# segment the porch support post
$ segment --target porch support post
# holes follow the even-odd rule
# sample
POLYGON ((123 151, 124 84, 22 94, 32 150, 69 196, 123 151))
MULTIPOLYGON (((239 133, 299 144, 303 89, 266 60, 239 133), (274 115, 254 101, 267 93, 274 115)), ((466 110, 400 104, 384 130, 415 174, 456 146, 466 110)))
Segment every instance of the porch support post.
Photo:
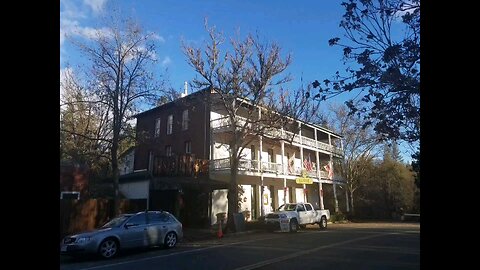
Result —
MULTIPOLYGON (((283 201, 284 204, 287 203, 286 196, 287 192, 286 187, 286 173, 285 160, 284 162, 285 156, 284 142, 285 141, 281 140, 281 152, 282 160, 281 158, 282 164, 283 184, 283 188, 284 192, 283 201)), ((282 129, 282 136, 283 134, 283 127, 282 129)))

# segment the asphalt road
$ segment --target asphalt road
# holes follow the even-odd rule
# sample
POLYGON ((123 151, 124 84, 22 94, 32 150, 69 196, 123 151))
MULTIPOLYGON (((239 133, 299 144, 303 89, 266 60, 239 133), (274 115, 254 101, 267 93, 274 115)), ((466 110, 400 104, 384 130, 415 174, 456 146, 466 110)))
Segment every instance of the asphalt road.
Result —
POLYGON ((327 231, 320 231, 316 225, 295 233, 255 233, 239 235, 233 235, 220 239, 209 240, 187 243, 180 243, 176 248, 168 250, 163 249, 141 250, 126 253, 112 260, 102 260, 90 258, 78 260, 61 257, 60 269, 66 270, 83 269, 113 270, 128 269, 236 269, 336 269, 420 269, 420 223, 352 223, 348 224, 329 224, 327 231))

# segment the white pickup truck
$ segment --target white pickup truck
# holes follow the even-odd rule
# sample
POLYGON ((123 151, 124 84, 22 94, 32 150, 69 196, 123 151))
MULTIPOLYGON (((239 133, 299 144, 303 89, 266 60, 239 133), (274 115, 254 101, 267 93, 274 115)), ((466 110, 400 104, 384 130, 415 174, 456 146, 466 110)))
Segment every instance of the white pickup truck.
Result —
POLYGON ((269 230, 282 229, 283 232, 285 229, 290 232, 295 232, 298 230, 299 226, 304 228, 308 224, 318 224, 321 230, 327 229, 327 222, 330 218, 330 214, 329 210, 315 210, 310 203, 288 203, 279 207, 277 211, 270 213, 265 216, 265 224, 269 230))

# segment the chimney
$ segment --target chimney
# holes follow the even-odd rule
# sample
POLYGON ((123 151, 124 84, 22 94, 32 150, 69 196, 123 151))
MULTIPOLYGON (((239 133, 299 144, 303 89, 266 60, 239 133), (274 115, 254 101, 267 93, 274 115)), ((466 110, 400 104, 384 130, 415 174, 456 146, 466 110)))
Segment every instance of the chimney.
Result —
POLYGON ((188 95, 188 84, 186 80, 184 83, 184 93, 181 94, 181 96, 182 98, 188 95))

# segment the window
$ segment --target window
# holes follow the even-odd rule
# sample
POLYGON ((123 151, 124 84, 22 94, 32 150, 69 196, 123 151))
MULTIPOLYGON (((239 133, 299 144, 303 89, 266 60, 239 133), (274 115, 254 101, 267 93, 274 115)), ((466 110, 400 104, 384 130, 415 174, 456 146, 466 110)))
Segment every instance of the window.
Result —
POLYGON ((155 128, 154 137, 159 137, 160 133, 160 129, 161 119, 159 118, 158 117, 155 121, 155 128))
POLYGON ((182 130, 188 130, 189 118, 188 114, 188 110, 184 110, 182 116, 182 130))
POLYGON ((251 145, 251 160, 256 160, 256 156, 255 145, 251 145))
POLYGON ((173 128, 173 115, 169 115, 167 121, 167 135, 170 134, 172 134, 173 128))
POLYGON ((145 213, 141 213, 134 216, 127 221, 127 223, 131 223, 135 225, 145 225, 146 223, 146 217, 145 213))
POLYGON ((306 210, 305 209, 303 205, 302 204, 298 204, 297 207, 297 212, 301 212, 306 210))
POLYGON ((60 199, 71 199, 78 200, 80 197, 80 193, 77 191, 65 191, 60 193, 60 199))
POLYGON ((157 223, 170 222, 172 221, 169 214, 162 212, 161 213, 155 212, 150 212, 149 214, 148 212, 148 217, 149 223, 157 223))
POLYGON ((191 154, 191 141, 186 141, 185 144, 185 153, 187 154, 191 154))
POLYGON ((165 148, 165 155, 169 157, 170 156, 172 156, 172 147, 169 145, 168 144, 165 148))
POLYGON ((312 211, 313 209, 311 205, 307 204, 305 204, 305 207, 307 211, 312 211))

